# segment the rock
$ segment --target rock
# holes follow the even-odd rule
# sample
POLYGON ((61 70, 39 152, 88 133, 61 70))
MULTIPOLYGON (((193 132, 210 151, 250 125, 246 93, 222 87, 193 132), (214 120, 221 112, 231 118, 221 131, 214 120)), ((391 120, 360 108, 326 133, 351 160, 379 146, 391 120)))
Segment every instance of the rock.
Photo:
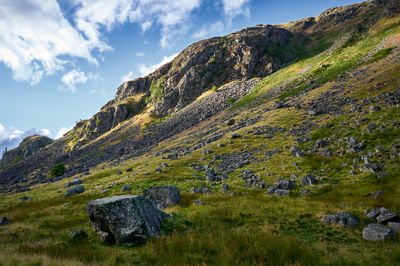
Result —
POLYGON ((292 156, 297 157, 304 157, 304 156, 303 152, 297 147, 293 146, 290 149, 290 151, 292 155, 292 156))
POLYGON ((122 171, 118 169, 118 171, 117 169, 115 173, 118 175, 122 174, 122 171))
POLYGON ((155 204, 159 204, 164 208, 166 208, 172 205, 178 204, 179 203, 181 199, 180 190, 176 186, 170 185, 165 185, 163 186, 159 186, 145 189, 143 192, 143 196, 150 199, 154 201, 155 204))
POLYGON ((161 165, 159 165, 163 168, 166 168, 170 166, 166 163, 161 163, 161 165))
POLYGON ((287 196, 288 195, 290 191, 288 190, 282 189, 278 189, 274 191, 274 194, 279 197, 287 196))
POLYGON ((221 192, 228 193, 229 193, 229 185, 227 184, 223 184, 221 187, 221 192))
POLYGON ((327 146, 328 144, 327 142, 321 139, 316 141, 315 146, 317 148, 322 148, 327 146))
POLYGON ((81 230, 74 230, 69 233, 69 236, 74 239, 80 239, 87 238, 88 236, 86 232, 87 231, 81 230))
POLYGON ((310 193, 311 191, 308 189, 304 189, 300 191, 299 192, 299 196, 304 196, 310 193))
POLYGON ((10 224, 12 222, 6 217, 2 217, 0 220, 0 226, 2 226, 10 224))
POLYGON ((377 111, 380 111, 381 109, 381 107, 379 106, 372 106, 368 108, 369 113, 371 113, 371 114, 377 111))
POLYGON ((361 165, 359 169, 360 172, 365 172, 376 173, 381 169, 374 163, 368 163, 361 165))
POLYGON ((213 168, 207 168, 205 172, 205 173, 204 177, 210 182, 219 181, 220 179, 221 178, 217 177, 215 172, 213 168))
POLYGON ((294 181, 286 179, 284 179, 276 182, 276 184, 267 190, 267 194, 272 194, 277 190, 290 190, 296 187, 296 185, 294 181))
POLYGON ((155 171, 155 172, 160 173, 164 173, 166 172, 161 169, 162 168, 157 168, 155 171))
POLYGON ((83 193, 85 190, 85 189, 82 185, 78 185, 78 186, 68 188, 66 192, 63 197, 64 198, 72 196, 83 193))
POLYGON ((133 188, 129 185, 125 184, 122 188, 121 191, 131 191, 132 189, 133 188))
POLYGON ((359 224, 358 220, 351 214, 347 212, 343 212, 341 213, 340 213, 324 215, 321 220, 325 223, 328 224, 339 224, 343 227, 351 227, 353 228, 358 226, 359 224))
POLYGON ((388 222, 388 226, 394 230, 394 231, 398 232, 400 229, 400 222, 388 222))
POLYGON ((128 168, 127 167, 126 172, 132 172, 133 170, 133 168, 128 168))
POLYGON ((217 146, 220 147, 224 147, 226 145, 222 143, 218 143, 217 146))
POLYGON ((154 203, 149 199, 142 196, 123 195, 121 196, 109 197, 95 200, 88 203, 86 209, 91 225, 94 230, 103 242, 126 246, 134 246, 139 244, 145 242, 148 236, 158 236, 162 224, 167 216, 165 213, 157 209, 154 203))
POLYGON ((197 200, 196 199, 193 203, 193 205, 204 205, 205 203, 205 202, 197 200))
POLYGON ((370 209, 366 210, 366 217, 370 219, 370 220, 374 222, 378 222, 383 224, 387 224, 389 222, 400 222, 400 216, 394 212, 383 207, 382 208, 374 209, 370 209))
POLYGON ((230 139, 236 139, 241 137, 242 136, 238 133, 232 133, 230 137, 230 139))
POLYGON ((375 175, 377 175, 377 178, 382 178, 386 176, 390 176, 390 173, 384 172, 379 172, 375 175))
POLYGON ((368 196, 371 197, 376 198, 374 199, 382 197, 384 194, 384 190, 380 190, 378 191, 377 191, 373 193, 369 193, 368 196))
POLYGON ((301 179, 301 182, 303 186, 309 186, 313 185, 316 181, 316 177, 314 175, 310 174, 308 175, 307 175, 301 179))
POLYGON ((75 179, 66 184, 65 188, 66 187, 70 187, 82 184, 84 182, 78 178, 76 179, 75 179))
POLYGON ((396 232, 392 229, 379 224, 368 224, 363 230, 363 237, 365 240, 372 241, 380 241, 384 242, 390 239, 395 233, 396 232))

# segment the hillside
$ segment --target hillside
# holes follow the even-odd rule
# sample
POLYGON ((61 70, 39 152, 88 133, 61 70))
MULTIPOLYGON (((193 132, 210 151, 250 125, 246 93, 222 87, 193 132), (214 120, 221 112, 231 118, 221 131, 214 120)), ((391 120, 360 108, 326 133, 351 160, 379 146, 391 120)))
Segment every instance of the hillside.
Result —
POLYGON ((143 264, 147 265, 248 264, 295 264, 318 265, 325 264, 396 265, 400 264, 400 239, 398 233, 385 243, 363 240, 363 229, 371 223, 364 210, 384 207, 399 214, 400 142, 400 1, 387 1, 372 1, 328 10, 316 17, 279 25, 258 25, 224 36, 198 42, 183 50, 174 60, 147 76, 124 83, 118 88, 116 97, 90 119, 80 122, 62 138, 27 155, 0 170, 0 182, 3 194, 0 199, 0 217, 7 216, 11 223, 0 227, 0 259, 4 264, 75 265, 85 264, 112 265, 143 264), (91 227, 85 209, 86 204, 93 199, 126 194, 141 195, 145 189, 157 185, 175 185, 181 190, 182 201, 164 210, 174 218, 164 224, 159 238, 151 238, 144 244, 132 248, 103 244, 91 227), (325 215, 348 212, 359 222, 359 226, 349 227, 329 224, 321 220, 325 215), (67 185, 76 178, 82 181, 84 192, 71 197, 63 197, 67 185), (88 234, 88 238, 77 240, 70 237, 68 232, 83 228, 88 234), (50 174, 51 169, 60 162, 66 169, 61 175, 50 174), (130 192, 120 191, 126 184, 132 188, 130 192))

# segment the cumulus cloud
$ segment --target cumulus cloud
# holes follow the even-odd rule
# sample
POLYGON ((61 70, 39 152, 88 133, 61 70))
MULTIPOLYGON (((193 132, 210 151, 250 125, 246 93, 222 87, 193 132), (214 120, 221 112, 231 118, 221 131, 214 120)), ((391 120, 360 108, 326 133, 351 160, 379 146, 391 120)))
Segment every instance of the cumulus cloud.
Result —
POLYGON ((210 25, 206 25, 204 26, 198 31, 193 34, 193 37, 197 39, 202 38, 209 37, 217 34, 222 32, 224 30, 225 26, 223 22, 219 21, 216 22, 210 25))
POLYGON ((72 126, 70 127, 62 127, 62 128, 58 130, 57 134, 55 136, 56 140, 57 139, 61 137, 66 133, 72 129, 74 127, 72 126))
POLYGON ((123 76, 122 75, 121 82, 123 82, 128 81, 134 79, 135 76, 133 71, 130 71, 130 72, 123 76))
POLYGON ((75 29, 71 25, 64 17, 56 0, 49 0, 45 1, 37 0, 0 0, 0 60, 8 67, 12 69, 14 79, 19 80, 30 81, 32 85, 38 83, 44 75, 51 75, 56 71, 62 69, 67 62, 64 56, 79 57, 96 64, 96 60, 91 54, 90 49, 95 48, 75 29))
POLYGON ((246 16, 250 16, 250 8, 249 4, 250 0, 222 0, 223 7, 225 15, 229 17, 228 18, 232 19, 234 17, 242 14, 246 16))
POLYGON ((83 72, 74 69, 74 70, 71 71, 63 75, 62 79, 61 80, 64 84, 65 86, 60 87, 60 89, 65 90, 69 90, 74 93, 76 92, 76 85, 79 84, 84 84, 90 79, 94 79, 95 77, 94 75, 90 73, 87 75, 83 72))
POLYGON ((158 63, 148 66, 147 66, 143 64, 139 66, 139 71, 142 76, 145 76, 151 73, 158 68, 167 63, 173 60, 178 54, 179 53, 177 53, 170 56, 164 56, 162 60, 158 63))

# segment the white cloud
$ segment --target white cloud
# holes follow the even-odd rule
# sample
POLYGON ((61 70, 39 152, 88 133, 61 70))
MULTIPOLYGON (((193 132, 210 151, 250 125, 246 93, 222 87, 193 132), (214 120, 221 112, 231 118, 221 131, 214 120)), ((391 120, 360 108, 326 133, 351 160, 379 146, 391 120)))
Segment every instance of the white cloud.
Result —
POLYGON ((65 85, 65 87, 61 87, 59 88, 63 90, 67 89, 74 93, 76 92, 76 85, 79 84, 84 84, 90 79, 94 79, 95 77, 93 74, 89 73, 88 77, 84 72, 78 71, 74 69, 74 70, 71 71, 63 75, 62 79, 61 80, 65 85))
POLYGON ((206 25, 204 26, 198 31, 193 34, 193 37, 197 39, 213 36, 214 35, 222 32, 223 31, 224 31, 225 26, 223 22, 219 21, 216 22, 210 25, 206 25))
POLYGON ((153 65, 147 66, 143 64, 139 66, 139 71, 142 76, 145 76, 151 73, 158 68, 167 63, 173 60, 178 54, 179 53, 177 53, 170 56, 164 56, 161 62, 157 63, 153 65))
POLYGON ((145 56, 144 55, 144 53, 142 52, 138 52, 137 51, 136 56, 141 57, 145 56))
POLYGON ((123 82, 128 81, 134 79, 135 76, 133 71, 130 71, 130 72, 123 76, 122 75, 121 82, 123 82))
POLYGON ((49 0, 45 1, 37 0, 22 0, 18 1, 10 0, 0 0, 0 60, 8 67, 12 69, 14 79, 30 81, 32 85, 38 83, 44 75, 50 75, 59 70, 63 69, 64 65, 68 62, 64 55, 83 58, 90 62, 97 64, 97 60, 91 56, 91 49, 98 47, 90 43, 75 29, 71 25, 64 17, 56 0, 49 0))
POLYGON ((250 16, 250 9, 249 4, 250 0, 222 0, 223 7, 225 15, 230 19, 234 17, 242 14, 246 16, 250 16))
POLYGON ((74 127, 72 126, 68 128, 67 127, 63 127, 60 129, 59 130, 56 135, 55 138, 57 139, 61 137, 66 133, 72 129, 74 127))

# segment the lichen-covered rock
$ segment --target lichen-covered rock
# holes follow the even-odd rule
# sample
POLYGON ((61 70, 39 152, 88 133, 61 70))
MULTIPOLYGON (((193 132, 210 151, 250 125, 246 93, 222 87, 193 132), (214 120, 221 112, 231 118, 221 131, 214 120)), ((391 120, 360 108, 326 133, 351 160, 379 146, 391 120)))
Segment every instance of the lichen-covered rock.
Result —
POLYGON ((395 233, 395 231, 380 224, 368 224, 363 230, 363 237, 365 240, 372 241, 380 241, 384 242, 390 239, 395 233))
POLYGON ((351 227, 353 228, 358 226, 359 224, 358 220, 351 214, 347 212, 343 212, 341 213, 340 213, 324 215, 321 220, 325 223, 328 224, 339 224, 343 227, 351 227))
POLYGON ((126 246, 133 246, 145 242, 148 236, 158 236, 162 224, 167 216, 166 214, 159 210, 151 200, 142 196, 123 195, 119 196, 109 197, 95 200, 88 203, 86 209, 91 225, 94 230, 103 242, 126 246))
POLYGON ((143 191, 143 196, 152 200, 155 204, 159 205, 163 208, 166 208, 172 205, 178 204, 179 203, 181 199, 180 190, 176 186, 170 185, 162 185, 164 186, 160 186, 148 188, 143 191))

